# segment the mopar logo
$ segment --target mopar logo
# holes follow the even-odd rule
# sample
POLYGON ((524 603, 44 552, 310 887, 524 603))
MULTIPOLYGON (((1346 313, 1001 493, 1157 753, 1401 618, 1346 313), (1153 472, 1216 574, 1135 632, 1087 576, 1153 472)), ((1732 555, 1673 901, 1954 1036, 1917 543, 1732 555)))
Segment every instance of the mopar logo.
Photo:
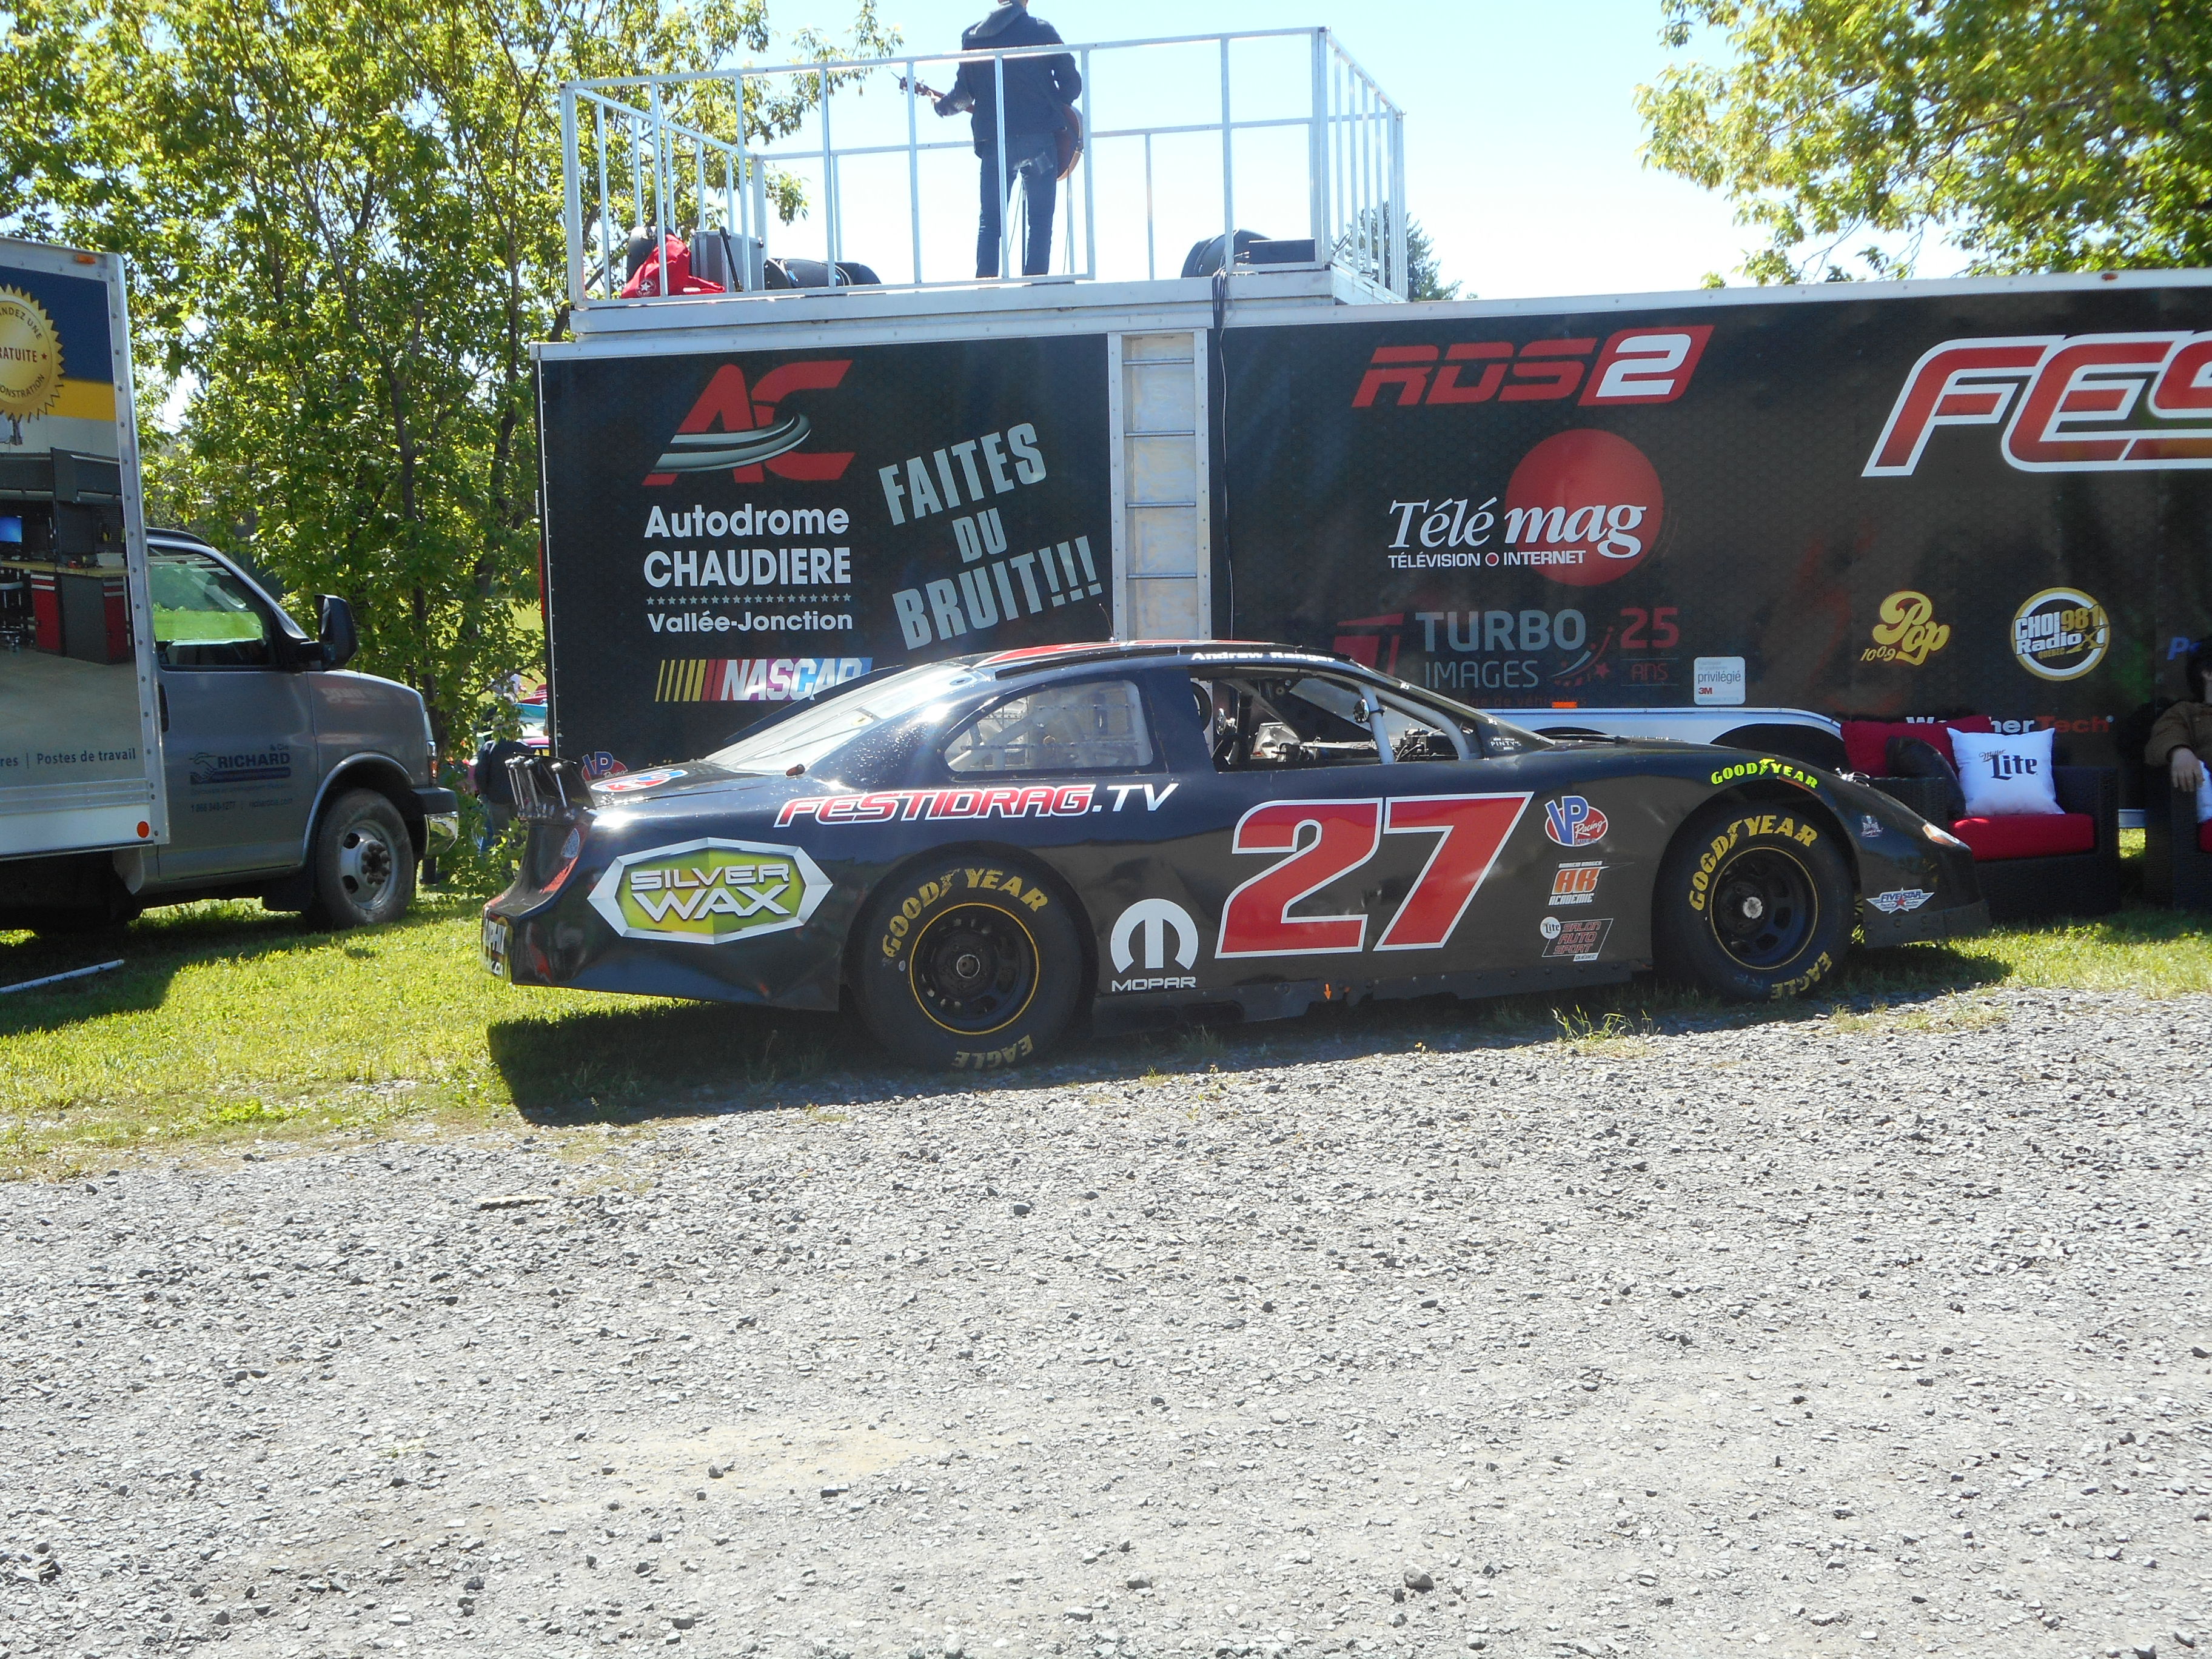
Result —
POLYGON ((1140 928, 1144 967, 1148 972, 1158 973, 1166 961, 1166 934, 1171 928, 1175 938, 1174 958, 1178 965, 1187 969, 1194 965, 1200 937, 1194 920, 1181 907, 1165 899, 1150 898, 1128 907, 1116 921, 1110 936, 1109 951, 1116 970, 1127 973, 1137 960, 1133 948, 1140 928))

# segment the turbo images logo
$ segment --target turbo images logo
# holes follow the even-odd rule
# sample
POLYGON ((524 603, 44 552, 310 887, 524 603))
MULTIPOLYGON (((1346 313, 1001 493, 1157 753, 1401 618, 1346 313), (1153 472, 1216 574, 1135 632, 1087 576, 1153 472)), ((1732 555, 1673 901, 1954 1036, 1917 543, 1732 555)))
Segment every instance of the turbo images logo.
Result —
POLYGON ((2042 679, 2057 682, 2074 680, 2091 672, 2101 660, 2110 644, 2109 618, 2104 608, 2087 594, 2069 588, 2053 587, 2034 594, 2020 607, 2014 620, 2010 643, 2020 665, 2042 679))
POLYGON ((1927 595, 1913 590, 1902 590, 1887 596, 1881 604, 1878 622, 1870 633, 1874 643, 1862 652, 1862 662, 1893 662, 1916 667, 1922 665, 1929 655, 1943 649, 1952 636, 1951 627, 1934 621, 1934 604, 1927 595))

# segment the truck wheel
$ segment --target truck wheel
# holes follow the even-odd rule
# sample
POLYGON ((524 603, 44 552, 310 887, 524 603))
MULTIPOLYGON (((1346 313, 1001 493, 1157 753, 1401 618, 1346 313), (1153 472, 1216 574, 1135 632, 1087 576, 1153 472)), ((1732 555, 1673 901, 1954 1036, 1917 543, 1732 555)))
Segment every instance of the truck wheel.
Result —
POLYGON ((343 794, 325 809, 316 833, 311 865, 315 896, 307 917, 314 925, 339 929, 392 921, 406 912, 416 890, 416 858, 405 823, 388 798, 370 790, 354 790, 343 794))
POLYGON ((1659 967, 1668 975, 1732 1000, 1766 1000, 1797 996, 1825 978, 1843 959, 1855 918, 1855 894, 1849 871, 1832 831, 1823 823, 1783 808, 1721 803, 1707 806, 1683 826, 1662 861, 1652 904, 1659 967))
POLYGON ((925 864, 879 890, 859 922, 854 983, 856 1004, 871 1030, 890 1053, 933 1068, 988 1071, 1018 1065, 1045 1053, 1061 1036, 1074 1011, 1085 975, 1077 918, 1059 889, 1027 862, 971 857, 963 862, 925 864))

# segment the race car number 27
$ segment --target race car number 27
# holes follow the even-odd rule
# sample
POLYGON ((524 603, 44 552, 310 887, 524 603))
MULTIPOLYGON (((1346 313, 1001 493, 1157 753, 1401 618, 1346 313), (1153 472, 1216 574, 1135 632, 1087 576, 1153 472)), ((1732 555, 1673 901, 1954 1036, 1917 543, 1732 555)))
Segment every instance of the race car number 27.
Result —
POLYGON ((1216 954, 1226 957, 1357 952, 1366 948, 1367 915, 1291 916, 1291 908, 1375 857, 1385 833, 1434 836, 1426 863, 1373 946, 1377 951, 1435 949, 1447 943, 1531 799, 1522 793, 1272 802, 1252 809, 1237 823, 1231 842, 1233 853, 1287 854, 1234 890, 1223 910, 1216 954))

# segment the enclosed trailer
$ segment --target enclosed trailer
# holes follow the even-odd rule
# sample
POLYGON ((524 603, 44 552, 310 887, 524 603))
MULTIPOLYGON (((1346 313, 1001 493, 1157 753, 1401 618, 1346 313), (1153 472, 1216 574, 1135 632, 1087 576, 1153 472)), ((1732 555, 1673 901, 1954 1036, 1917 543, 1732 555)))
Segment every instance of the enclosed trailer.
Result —
POLYGON ((1959 716, 2055 728, 2063 761, 2126 763, 2209 602, 2203 551, 2212 452, 2212 276, 2189 271, 1409 305, 1401 114, 1324 30, 1071 48, 1084 73, 1088 153, 1070 179, 1060 270, 1033 280, 948 276, 939 201, 951 176, 974 214, 966 145, 924 139, 913 88, 943 66, 918 58, 566 88, 571 338, 538 348, 553 730, 557 750, 599 774, 690 756, 817 687, 933 657, 1093 638, 1268 639, 1334 651, 1535 726, 1726 741, 1840 767, 1840 720, 1959 716), (1219 65, 1218 101, 1174 129, 1102 124, 1119 73, 1164 74, 1176 53, 1219 65), (665 225, 714 246, 728 291, 664 293, 623 258, 629 228, 665 225), (766 153, 714 136, 713 108, 802 82, 821 106, 799 134, 766 153), (768 182, 800 173, 817 212, 789 227, 771 219, 768 182), (1292 215, 1298 239, 1239 233, 1292 215), (1159 158, 1195 134, 1205 160, 1159 158), (811 269, 827 287, 775 287, 811 269))

